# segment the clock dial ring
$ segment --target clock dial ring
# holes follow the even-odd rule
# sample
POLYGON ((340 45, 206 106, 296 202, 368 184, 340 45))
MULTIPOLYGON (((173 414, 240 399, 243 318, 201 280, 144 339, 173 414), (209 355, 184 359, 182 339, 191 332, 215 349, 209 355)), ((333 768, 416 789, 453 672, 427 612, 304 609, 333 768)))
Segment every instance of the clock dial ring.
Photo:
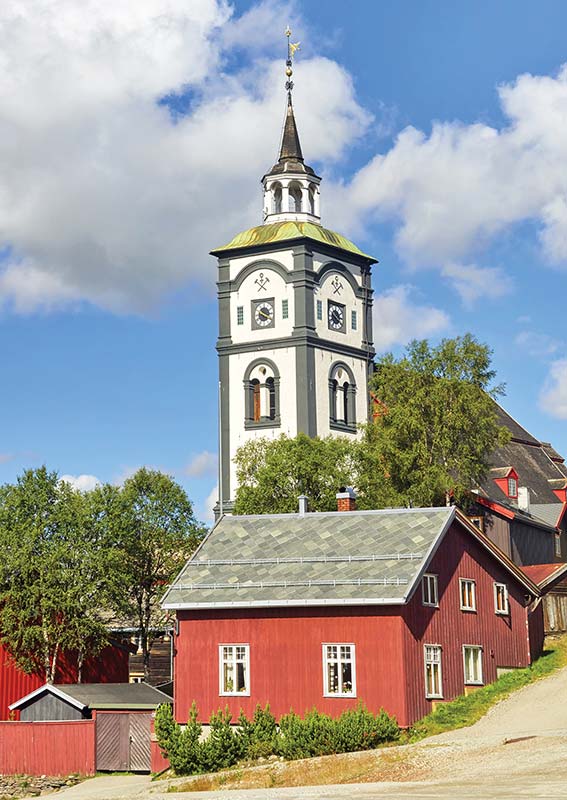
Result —
POLYGON ((330 330, 344 332, 345 330, 345 309, 344 305, 328 301, 328 326, 330 330))
POLYGON ((274 302, 272 299, 264 299, 253 302, 253 314, 254 328, 261 329, 274 326, 275 317, 274 302))

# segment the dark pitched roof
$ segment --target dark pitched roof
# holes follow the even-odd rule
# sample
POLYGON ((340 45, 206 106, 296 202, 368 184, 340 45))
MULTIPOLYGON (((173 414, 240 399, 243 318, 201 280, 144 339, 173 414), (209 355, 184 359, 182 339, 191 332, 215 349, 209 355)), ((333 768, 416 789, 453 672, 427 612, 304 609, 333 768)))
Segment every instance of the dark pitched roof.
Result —
POLYGON ((541 442, 524 428, 499 405, 495 403, 494 405, 499 424, 507 428, 511 435, 510 441, 499 447, 491 454, 489 474, 480 487, 482 494, 499 502, 506 501, 510 502, 506 495, 495 482, 495 478, 504 477, 512 466, 517 473, 519 485, 529 487, 531 503, 540 506, 546 504, 558 504, 558 499, 552 490, 557 487, 550 482, 566 476, 567 474, 562 457, 549 445, 541 442))
POLYGON ((315 175, 314 169, 304 163, 299 137, 292 104, 291 93, 288 91, 288 99, 278 162, 272 168, 267 174, 272 175, 281 174, 290 172, 295 173, 303 173, 315 175))
POLYGON ((54 694, 81 709, 88 708, 92 710, 128 710, 151 710, 156 708, 161 704, 171 702, 171 697, 145 683, 102 683, 98 684, 47 684, 35 690, 11 705, 10 710, 26 705, 36 697, 47 692, 54 694))
POLYGON ((223 517, 204 541, 169 589, 163 601, 164 608, 178 609, 338 605, 385 604, 402 604, 408 601, 433 555, 452 523, 457 519, 521 581, 526 579, 509 560, 454 508, 386 509, 378 511, 364 511, 223 517))

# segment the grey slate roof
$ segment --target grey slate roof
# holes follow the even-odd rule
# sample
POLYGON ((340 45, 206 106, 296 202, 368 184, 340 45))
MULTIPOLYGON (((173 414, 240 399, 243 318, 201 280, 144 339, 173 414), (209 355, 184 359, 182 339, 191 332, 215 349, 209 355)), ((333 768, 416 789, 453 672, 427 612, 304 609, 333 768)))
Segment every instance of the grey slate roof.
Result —
POLYGON ((309 605, 405 602, 425 568, 426 563, 455 516, 454 508, 428 508, 320 513, 244 516, 227 516, 221 519, 186 565, 168 591, 163 602, 163 608, 309 605))
POLYGON ((532 503, 530 506, 530 511, 532 515, 542 520, 552 527, 556 526, 563 508, 563 504, 559 502, 555 503, 536 504, 532 503))

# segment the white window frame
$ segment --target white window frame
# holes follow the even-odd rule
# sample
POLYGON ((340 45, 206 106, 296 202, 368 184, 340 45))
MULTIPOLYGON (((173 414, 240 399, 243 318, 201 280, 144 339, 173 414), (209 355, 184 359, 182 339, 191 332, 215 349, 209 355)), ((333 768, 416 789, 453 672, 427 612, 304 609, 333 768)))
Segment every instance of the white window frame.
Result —
POLYGON ((439 603, 438 598, 438 576, 435 574, 425 573, 422 578, 422 604, 425 606, 434 607, 438 607, 439 603), (427 593, 428 599, 426 599, 426 585, 427 587, 427 593), (434 600, 430 600, 433 593, 434 600), (433 592, 431 591, 431 587, 433 587, 433 592))
POLYGON ((460 601, 460 609, 463 611, 477 611, 476 600, 476 581, 472 579, 461 578, 459 579, 460 601), (471 595, 472 605, 465 605, 464 601, 463 588, 465 584, 470 584, 472 588, 471 595))
POLYGON ((499 615, 508 616, 510 612, 509 595, 507 584, 498 582, 494 582, 494 601, 495 613, 499 615), (499 593, 499 589, 503 589, 503 595, 505 602, 505 609, 500 609, 498 601, 499 593))
POLYGON ((464 683, 466 685, 478 685, 476 686, 484 685, 483 670, 483 647, 479 645, 463 645, 462 649, 463 655, 464 683), (479 677, 475 680, 467 676, 467 651, 474 651, 478 660, 478 667, 479 677))
POLYGON ((517 478, 511 476, 507 478, 507 482, 508 496, 515 499, 518 495, 518 482, 517 478))
POLYGON ((324 642, 322 646, 323 687, 323 696, 330 698, 351 698, 357 696, 356 685, 356 649, 354 643, 342 642, 338 643, 334 642, 324 642), (339 681, 339 692, 334 692, 329 691, 328 680, 328 663, 336 662, 339 667, 338 673, 339 681), (342 687, 342 672, 340 667, 343 662, 350 662, 351 666, 352 685, 351 691, 345 692, 341 691, 342 687), (337 659, 329 658, 327 652, 327 647, 334 647, 338 648, 338 655, 337 659), (340 647, 350 647, 350 659, 341 659, 340 647))
POLYGON ((219 645, 219 696, 250 696, 250 645, 246 643, 223 643, 219 645), (225 690, 224 683, 224 666, 225 662, 224 653, 224 648, 232 648, 233 654, 231 659, 233 666, 235 676, 237 663, 244 663, 246 686, 244 691, 239 691, 235 690, 229 691, 225 690), (245 648, 244 659, 237 659, 237 653, 236 648, 245 648))
POLYGON ((438 644, 424 644, 424 671, 425 697, 428 699, 443 699, 442 669, 442 647, 438 644), (428 692, 428 665, 434 665, 438 667, 437 671, 438 675, 438 693, 432 693, 428 692), (435 650, 438 656, 438 659, 428 659, 428 648, 435 650))
POLYGON ((560 558, 562 554, 561 539, 561 534, 559 533, 555 533, 554 536, 554 549, 555 557, 560 558))

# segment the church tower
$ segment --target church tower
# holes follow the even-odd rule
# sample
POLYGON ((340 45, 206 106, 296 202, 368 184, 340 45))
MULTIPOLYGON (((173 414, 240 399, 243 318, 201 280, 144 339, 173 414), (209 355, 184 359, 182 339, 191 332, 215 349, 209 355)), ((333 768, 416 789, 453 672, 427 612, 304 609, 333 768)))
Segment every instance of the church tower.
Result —
POLYGON ((312 437, 334 435, 356 437, 358 424, 368 419, 368 380, 373 361, 371 266, 377 261, 341 235, 322 227, 320 212, 320 178, 304 161, 292 104, 292 56, 297 46, 290 43, 288 28, 287 107, 278 161, 262 178, 264 198, 263 224, 238 234, 228 244, 211 251, 218 259, 219 336, 218 343, 220 394, 219 413, 220 461, 219 512, 231 513, 237 486, 233 458, 238 448, 252 438, 276 438, 282 433, 292 437, 302 432, 312 437))

